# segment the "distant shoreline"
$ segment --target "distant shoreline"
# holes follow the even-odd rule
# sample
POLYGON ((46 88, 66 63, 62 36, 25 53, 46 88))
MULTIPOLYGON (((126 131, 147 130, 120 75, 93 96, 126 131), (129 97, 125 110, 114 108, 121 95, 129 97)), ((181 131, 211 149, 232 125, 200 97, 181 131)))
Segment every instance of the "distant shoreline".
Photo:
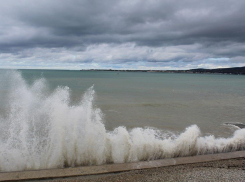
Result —
POLYGON ((241 75, 245 75, 245 67, 235 67, 231 68, 227 68, 209 69, 198 69, 180 70, 127 70, 109 69, 89 69, 79 70, 82 71, 105 71, 122 72, 146 72, 163 73, 185 73, 202 74, 226 74, 241 75))

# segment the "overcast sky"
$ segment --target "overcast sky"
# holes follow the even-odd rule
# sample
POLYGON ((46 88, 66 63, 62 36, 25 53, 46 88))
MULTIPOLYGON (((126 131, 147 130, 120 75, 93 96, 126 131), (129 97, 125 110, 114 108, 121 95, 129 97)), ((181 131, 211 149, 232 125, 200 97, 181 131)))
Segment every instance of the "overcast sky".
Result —
POLYGON ((245 0, 207 0, 203 1, 189 0, 123 0, 119 1, 115 0, 8 0, 0 0, 0 68, 32 68, 55 69, 100 69, 104 68, 111 69, 174 69, 207 68, 245 66, 245 0))

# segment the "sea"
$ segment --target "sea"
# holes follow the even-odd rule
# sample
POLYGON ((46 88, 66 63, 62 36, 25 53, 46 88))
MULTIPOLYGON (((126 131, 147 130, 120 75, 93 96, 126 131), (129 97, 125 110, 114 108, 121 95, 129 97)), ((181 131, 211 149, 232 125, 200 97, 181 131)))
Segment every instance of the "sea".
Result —
POLYGON ((145 72, 99 71, 33 70, 0 70, 0 172, 71 167, 89 165, 96 165, 154 160, 167 158, 227 152, 245 149, 245 129, 237 127, 245 123, 245 75, 207 74, 169 73, 145 72))

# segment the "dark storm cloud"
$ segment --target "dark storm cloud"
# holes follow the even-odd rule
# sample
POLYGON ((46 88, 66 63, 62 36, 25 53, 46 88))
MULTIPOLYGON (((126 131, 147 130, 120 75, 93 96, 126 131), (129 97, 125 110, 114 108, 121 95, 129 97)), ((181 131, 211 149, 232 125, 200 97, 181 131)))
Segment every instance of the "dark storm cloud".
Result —
MULTIPOLYGON (((36 48, 58 48, 80 52, 84 52, 91 45, 111 44, 112 46, 118 46, 130 43, 137 47, 150 48, 148 49, 166 48, 173 46, 182 46, 183 51, 178 50, 176 55, 166 56, 166 59, 157 59, 149 57, 143 57, 137 58, 137 52, 128 59, 124 57, 117 58, 115 62, 141 61, 156 62, 162 62, 171 61, 176 62, 181 61, 185 62, 192 61, 197 61, 203 59, 221 57, 233 58, 238 57, 244 57, 245 31, 244 14, 245 0, 238 0, 234 1, 228 0, 208 0, 204 1, 184 0, 181 1, 171 0, 162 1, 158 0, 148 0, 144 1, 134 0, 127 0, 121 1, 109 0, 97 1, 93 0, 81 1, 76 0, 64 1, 60 0, 44 1, 21 0, 19 1, 2 1, 0 4, 0 52, 4 53, 23 54, 20 56, 26 56, 26 50, 36 48), (187 55, 191 51, 200 56, 187 55), (193 45, 191 50, 188 50, 188 45, 193 45)), ((177 52, 174 49, 173 54, 177 52)), ((89 60, 95 60, 94 57, 89 60)))

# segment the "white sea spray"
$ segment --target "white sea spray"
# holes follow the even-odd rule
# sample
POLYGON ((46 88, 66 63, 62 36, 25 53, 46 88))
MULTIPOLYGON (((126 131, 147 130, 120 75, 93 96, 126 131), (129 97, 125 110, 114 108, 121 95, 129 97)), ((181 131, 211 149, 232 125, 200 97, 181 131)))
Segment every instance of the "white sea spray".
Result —
POLYGON ((121 126, 116 128, 112 131, 107 131, 103 122, 101 110, 95 107, 94 102, 94 96, 95 92, 92 86, 87 90, 81 99, 80 103, 76 105, 70 105, 70 88, 59 86, 53 93, 49 93, 44 79, 36 80, 30 87, 18 72, 10 71, 0 75, 1 87, 6 87, 8 91, 0 94, 8 114, 0 115, 0 171, 13 171, 38 169, 59 168, 70 166, 93 165, 98 165, 108 163, 119 163, 159 159, 175 157, 226 152, 245 149, 245 129, 237 130, 231 138, 216 138, 213 136, 202 136, 199 128, 195 125, 186 128, 184 132, 177 136, 174 135, 170 136, 151 128, 136 128, 129 130, 125 127, 121 126))

